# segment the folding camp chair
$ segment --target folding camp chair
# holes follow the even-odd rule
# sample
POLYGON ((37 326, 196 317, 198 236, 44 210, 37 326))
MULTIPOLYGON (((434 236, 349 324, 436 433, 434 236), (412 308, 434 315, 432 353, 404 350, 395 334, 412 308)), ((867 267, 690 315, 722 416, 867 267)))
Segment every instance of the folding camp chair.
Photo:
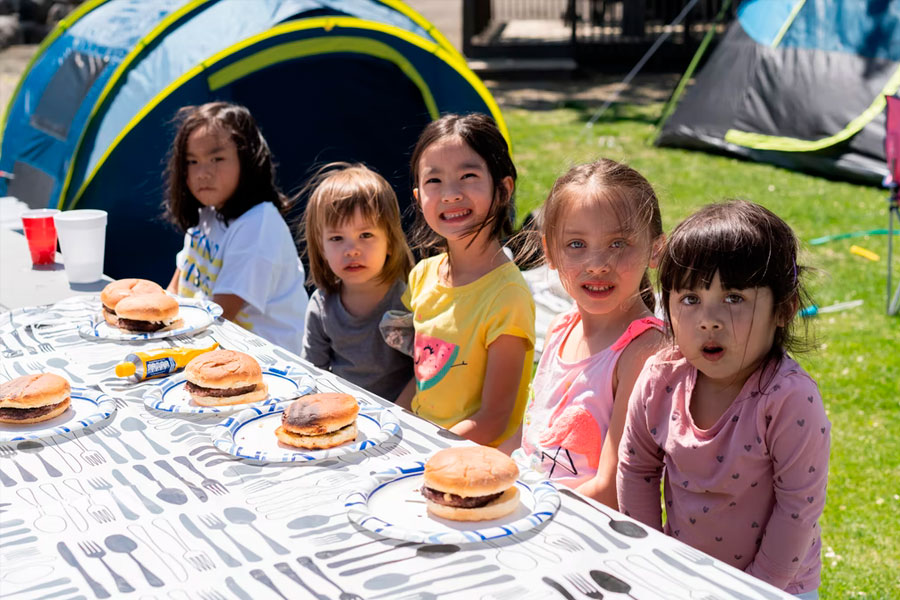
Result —
POLYGON ((887 309, 888 315, 895 315, 900 309, 900 283, 896 290, 892 289, 892 279, 894 218, 896 214, 898 225, 900 225, 900 96, 887 97, 887 110, 885 148, 887 162, 890 174, 886 185, 890 189, 889 201, 889 213, 887 271, 887 309))

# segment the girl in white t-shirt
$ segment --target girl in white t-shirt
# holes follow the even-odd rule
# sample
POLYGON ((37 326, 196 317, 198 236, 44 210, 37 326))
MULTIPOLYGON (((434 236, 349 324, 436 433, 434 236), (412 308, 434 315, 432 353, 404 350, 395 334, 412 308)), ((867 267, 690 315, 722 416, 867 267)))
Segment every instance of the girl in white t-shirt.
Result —
POLYGON ((176 256, 176 269, 167 290, 182 296, 208 298, 222 306, 224 317, 289 350, 299 353, 308 298, 304 286, 304 271, 289 228, 283 217, 289 203, 276 186, 272 155, 255 121, 246 108, 222 101, 181 108, 176 117, 180 124, 169 153, 167 194, 165 205, 167 218, 185 232, 184 248, 176 256))

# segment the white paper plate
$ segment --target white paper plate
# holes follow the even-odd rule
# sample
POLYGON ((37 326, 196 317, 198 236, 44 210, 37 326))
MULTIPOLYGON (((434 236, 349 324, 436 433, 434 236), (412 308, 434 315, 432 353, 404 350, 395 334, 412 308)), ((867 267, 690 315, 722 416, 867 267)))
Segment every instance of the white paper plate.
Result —
POLYGON ((280 403, 247 409, 219 424, 211 429, 211 441, 219 450, 238 457, 263 462, 311 462, 361 451, 379 445, 399 433, 400 427, 399 422, 392 411, 383 407, 361 406, 357 419, 358 435, 356 440, 333 448, 317 450, 305 450, 284 445, 278 441, 275 431, 281 424, 284 411, 291 402, 280 403))
POLYGON ((70 407, 63 414, 46 421, 30 424, 16 425, 5 423, 0 423, 0 442, 7 442, 32 439, 39 439, 83 429, 107 418, 116 411, 115 402, 113 398, 99 391, 87 388, 72 388, 70 396, 71 400, 70 407))
POLYGON ((223 312, 222 307, 212 301, 178 298, 179 310, 179 318, 183 320, 183 325, 177 328, 152 332, 140 333, 127 332, 111 326, 107 323, 101 314, 79 328, 79 334, 89 339, 132 341, 165 338, 200 331, 210 326, 223 312))
POLYGON ((459 522, 442 519, 428 514, 425 501, 419 490, 423 484, 424 462, 418 461, 408 465, 396 467, 374 474, 366 480, 365 487, 347 496, 345 503, 350 521, 365 529, 386 537, 429 544, 463 544, 501 538, 533 529, 552 517, 560 506, 560 496, 553 484, 547 480, 532 484, 516 481, 520 496, 520 505, 514 512, 500 519, 476 522, 459 522))
POLYGON ((253 403, 206 407, 198 405, 193 402, 189 393, 184 389, 186 378, 183 371, 175 374, 164 379, 144 392, 143 400, 146 407, 160 411, 174 413, 231 413, 251 407, 266 405, 316 392, 314 381, 305 372, 289 366, 283 368, 269 367, 262 369, 263 382, 268 386, 268 396, 266 400, 253 403))

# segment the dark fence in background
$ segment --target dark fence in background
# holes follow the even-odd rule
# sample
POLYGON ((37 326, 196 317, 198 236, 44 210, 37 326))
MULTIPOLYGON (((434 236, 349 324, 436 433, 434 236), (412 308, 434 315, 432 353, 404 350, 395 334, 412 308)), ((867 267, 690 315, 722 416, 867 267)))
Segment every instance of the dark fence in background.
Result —
POLYGON ((679 25, 669 26, 687 4, 687 0, 463 0, 463 52, 469 59, 504 58, 572 58, 581 66, 602 70, 619 70, 633 66, 661 34, 668 30, 672 34, 647 65, 647 69, 668 70, 684 68, 708 31, 713 28, 720 37, 734 17, 738 0, 700 0, 679 25), (722 20, 717 23, 716 18, 726 1, 729 5, 722 20))

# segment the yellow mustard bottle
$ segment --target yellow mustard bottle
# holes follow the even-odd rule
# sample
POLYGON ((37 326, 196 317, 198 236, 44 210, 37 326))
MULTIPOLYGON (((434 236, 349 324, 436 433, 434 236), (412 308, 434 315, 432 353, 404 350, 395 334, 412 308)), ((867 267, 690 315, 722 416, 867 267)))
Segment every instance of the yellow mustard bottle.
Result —
POLYGON ((116 375, 121 378, 130 378, 136 382, 151 378, 166 376, 185 367, 192 360, 199 355, 217 349, 219 344, 215 342, 212 346, 205 348, 167 348, 158 350, 154 352, 139 352, 128 354, 123 362, 116 365, 115 370, 116 375))

